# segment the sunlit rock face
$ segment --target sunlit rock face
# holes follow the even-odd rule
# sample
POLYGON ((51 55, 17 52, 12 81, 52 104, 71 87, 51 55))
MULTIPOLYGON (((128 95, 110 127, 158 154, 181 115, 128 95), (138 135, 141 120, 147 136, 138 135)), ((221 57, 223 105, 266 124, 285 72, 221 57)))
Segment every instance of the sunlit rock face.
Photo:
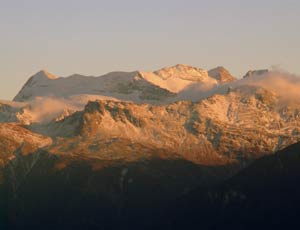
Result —
POLYGON ((208 75, 213 78, 217 80, 218 82, 223 83, 227 83, 236 81, 237 79, 230 74, 228 70, 227 70, 223 67, 219 66, 221 67, 217 67, 208 71, 208 75))
POLYGON ((63 137, 65 132, 73 134, 73 138, 80 139, 75 146, 71 144, 75 139, 66 140, 63 144, 72 146, 72 151, 97 154, 97 150, 88 150, 89 145, 94 146, 98 145, 99 150, 102 146, 97 144, 101 140, 111 140, 116 143, 120 140, 125 139, 131 142, 151 145, 174 152, 186 159, 201 164, 225 164, 231 162, 246 162, 268 153, 274 152, 291 144, 299 141, 299 117, 296 112, 300 110, 300 105, 294 105, 293 109, 278 104, 279 100, 275 93, 259 88, 254 87, 250 90, 238 88, 224 95, 216 95, 196 103, 188 102, 178 102, 165 106, 154 106, 145 104, 141 105, 127 102, 103 101, 90 102, 82 113, 76 114, 77 118, 70 117, 54 124, 61 132, 55 134, 63 137), (69 125, 72 120, 74 125, 69 125))
MULTIPOLYGON (((198 68, 185 65, 178 65, 171 67, 167 67, 151 73, 141 72, 115 72, 99 77, 85 77, 77 74, 66 78, 60 78, 43 71, 36 74, 27 82, 15 99, 26 98, 22 96, 31 91, 33 97, 25 103, 13 104, 2 104, 2 122, 19 122, 32 131, 50 137, 54 140, 53 145, 49 146, 49 151, 54 154, 68 152, 76 154, 96 155, 103 158, 109 158, 108 152, 114 155, 118 148, 118 144, 124 145, 128 142, 145 146, 152 146, 169 151, 185 159, 198 164, 213 165, 222 165, 234 162, 246 163, 265 154, 277 151, 299 140, 299 102, 284 101, 281 91, 270 87, 271 76, 261 73, 263 77, 237 80, 223 67, 218 67, 208 71, 198 68), (198 85, 215 85, 217 88, 198 89, 198 85), (99 95, 94 97, 88 94, 83 95, 79 93, 90 93, 98 88, 99 95), (109 97, 116 92, 120 97, 109 97), (106 91, 112 94, 108 97, 104 97, 106 91), (126 95, 133 96, 130 101, 126 99, 126 95), (184 95, 187 100, 180 100, 184 95)), ((132 151, 129 144, 123 151, 128 153, 132 151)), ((287 77, 288 81, 293 82, 292 77, 287 77)), ((281 82, 286 78, 278 78, 281 82)))
POLYGON ((145 79, 153 84, 165 89, 169 91, 177 94, 194 84, 199 85, 204 85, 211 86, 219 84, 215 79, 209 76, 207 71, 202 69, 186 65, 179 64, 172 67, 166 67, 156 71, 152 72, 140 72, 141 76, 145 79))
POLYGON ((15 160, 17 157, 17 151, 19 151, 22 155, 26 155, 36 151, 41 148, 43 148, 52 144, 51 138, 40 135, 41 134, 34 133, 24 128, 17 124, 11 123, 7 124, 0 124, 0 184, 4 182, 4 178, 3 171, 6 165, 11 161, 15 160))
POLYGON ((52 142, 51 138, 32 132, 15 123, 9 123, 3 124, 4 123, 0 124, 0 136, 1 140, 0 144, 1 148, 1 157, 8 158, 12 158, 14 153, 17 149, 22 148, 23 150, 23 154, 27 154, 40 148, 47 147, 45 146, 49 146, 53 143, 52 142))

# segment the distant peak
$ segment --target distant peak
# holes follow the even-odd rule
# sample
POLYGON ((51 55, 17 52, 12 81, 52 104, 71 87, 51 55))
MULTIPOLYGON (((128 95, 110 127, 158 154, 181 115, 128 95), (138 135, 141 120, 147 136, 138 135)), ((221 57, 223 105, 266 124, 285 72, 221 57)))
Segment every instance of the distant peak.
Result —
POLYGON ((209 71, 215 70, 224 71, 228 71, 225 67, 221 66, 218 66, 214 68, 209 71))
POLYGON ((176 64, 176 65, 168 67, 165 67, 160 70, 175 70, 184 72, 185 71, 193 69, 198 70, 202 70, 202 69, 188 65, 184 64, 176 64))
POLYGON ((270 72, 268 69, 261 69, 259 70, 251 70, 246 73, 243 77, 244 78, 248 78, 254 76, 258 76, 266 74, 270 72))
POLYGON ((182 64, 177 64, 173 67, 178 68, 196 68, 191 66, 190 65, 182 64))
POLYGON ((45 78, 53 80, 58 78, 58 77, 43 69, 44 70, 41 70, 34 75, 32 76, 35 78, 45 78))
POLYGON ((153 73, 159 76, 163 79, 174 78, 179 78, 187 80, 199 81, 204 79, 208 78, 208 76, 207 71, 196 67, 194 67, 187 65, 182 64, 178 64, 170 67, 166 67, 156 71, 153 73))
POLYGON ((208 71, 208 75, 213 78, 222 83, 232 82, 236 80, 236 78, 232 76, 230 72, 225 68, 223 66, 219 66, 217 67, 212 69, 208 71))

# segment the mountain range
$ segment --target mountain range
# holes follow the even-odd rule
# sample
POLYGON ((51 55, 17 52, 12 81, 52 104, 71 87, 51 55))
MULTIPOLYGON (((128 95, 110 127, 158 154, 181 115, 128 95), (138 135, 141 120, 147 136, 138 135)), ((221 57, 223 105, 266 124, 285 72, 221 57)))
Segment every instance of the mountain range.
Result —
POLYGON ((222 67, 218 67, 209 71, 190 66, 180 64, 175 66, 165 68, 152 72, 144 72, 140 71, 128 72, 112 72, 102 76, 97 77, 75 74, 64 78, 56 76, 44 70, 40 71, 29 79, 21 90, 14 99, 14 101, 24 102, 39 97, 47 97, 51 96, 64 98, 81 95, 90 95, 99 96, 98 99, 105 98, 120 100, 126 100, 136 102, 161 103, 179 100, 181 92, 193 85, 199 85, 208 88, 236 80, 227 70, 222 67))
MULTIPOLYGON (((152 72, 114 72, 98 77, 75 74, 68 77, 58 77, 44 70, 32 75, 12 101, 0 101, 0 179, 1 207, 4 226, 15 228, 50 228, 120 228, 124 227, 149 228, 185 226, 186 220, 193 225, 200 214, 203 218, 203 226, 208 230, 224 222, 229 223, 235 215, 240 214, 237 225, 227 226, 239 227, 248 221, 246 214, 256 210, 252 207, 243 212, 244 208, 268 198, 266 193, 259 193, 262 183, 256 177, 270 183, 269 191, 277 191, 279 186, 288 186, 284 191, 285 197, 290 185, 272 179, 274 161, 291 161, 297 158, 297 144, 300 139, 300 107, 299 94, 300 78, 284 72, 264 70, 248 71, 243 78, 235 78, 222 66, 208 71, 191 66, 179 64, 152 72), (210 221, 215 217, 218 222, 213 226, 210 221), (243 183, 251 181, 251 186, 243 183), (223 211, 215 213, 214 209, 223 211)), ((260 215, 270 211, 277 198, 271 196, 267 208, 255 205, 262 210, 260 215)), ((296 167, 296 162, 282 163, 282 169, 296 167)), ((252 216, 259 223, 258 214, 252 216)), ((283 203, 284 209, 289 204, 283 203)))

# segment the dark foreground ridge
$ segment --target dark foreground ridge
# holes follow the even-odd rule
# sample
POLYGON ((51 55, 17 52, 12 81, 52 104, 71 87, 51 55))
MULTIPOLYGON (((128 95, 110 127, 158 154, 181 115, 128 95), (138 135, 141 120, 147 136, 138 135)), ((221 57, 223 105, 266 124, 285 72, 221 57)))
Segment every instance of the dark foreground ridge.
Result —
POLYGON ((290 229, 298 225, 298 219, 300 200, 299 196, 300 188, 299 182, 300 170, 300 144, 296 144, 274 155, 266 156, 254 162, 248 167, 229 179, 225 175, 232 175, 235 170, 234 166, 207 167, 196 165, 182 159, 174 160, 154 159, 129 163, 99 161, 98 166, 102 169, 94 171, 88 160, 80 159, 72 159, 64 169, 56 170, 57 164, 61 159, 44 151, 39 152, 38 161, 28 175, 24 175, 24 162, 32 162, 34 155, 21 157, 15 165, 8 165, 6 169, 6 175, 11 183, 2 186, 1 201, 2 220, 6 229, 179 229, 286 229, 290 229), (12 166, 17 175, 10 174, 12 166))
POLYGON ((95 170, 95 158, 91 164, 90 159, 68 158, 63 159, 45 151, 41 151, 34 154, 18 158, 18 162, 8 165, 6 169, 6 176, 8 183, 4 186, 6 195, 3 213, 7 213, 5 227, 9 229, 130 229, 143 229, 153 227, 159 222, 164 210, 180 195, 185 194, 196 186, 205 185, 205 186, 220 183, 224 176, 233 174, 236 169, 236 166, 220 166, 216 167, 200 166, 182 159, 154 159, 140 160, 136 162, 112 162, 99 160, 95 170), (30 172, 26 174, 26 164, 33 162, 33 159, 38 159, 30 172), (60 168, 63 162, 69 162, 65 168, 60 168))

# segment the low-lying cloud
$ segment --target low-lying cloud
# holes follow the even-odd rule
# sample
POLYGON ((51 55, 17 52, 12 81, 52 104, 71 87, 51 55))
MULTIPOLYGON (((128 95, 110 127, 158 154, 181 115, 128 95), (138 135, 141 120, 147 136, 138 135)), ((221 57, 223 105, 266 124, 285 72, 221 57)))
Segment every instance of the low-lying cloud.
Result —
POLYGON ((270 72, 262 75, 258 75, 243 79, 234 83, 233 86, 239 86, 244 85, 257 86, 262 87, 268 90, 270 90, 277 94, 282 100, 296 101, 300 102, 300 76, 299 76, 282 71, 272 71, 270 72))
POLYGON ((22 119, 26 119, 31 122, 39 122, 43 123, 48 122, 60 116, 69 111, 76 111, 81 110, 84 108, 84 104, 80 104, 76 102, 69 99, 63 99, 51 97, 52 98, 43 97, 39 97, 30 102, 30 105, 26 108, 24 110, 22 114, 21 115, 22 119))

